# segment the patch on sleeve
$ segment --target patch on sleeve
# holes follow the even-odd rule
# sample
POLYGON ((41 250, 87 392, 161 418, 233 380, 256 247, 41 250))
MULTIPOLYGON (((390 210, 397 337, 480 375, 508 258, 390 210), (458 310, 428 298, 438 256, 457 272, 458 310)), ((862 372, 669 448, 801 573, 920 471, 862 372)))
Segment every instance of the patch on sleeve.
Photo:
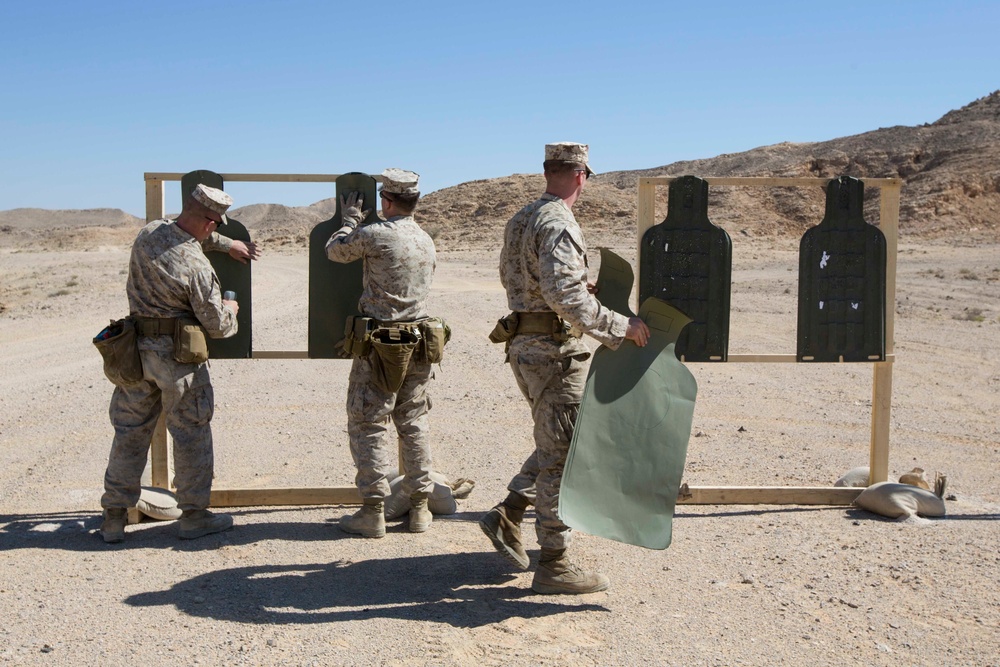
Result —
POLYGON ((555 237, 552 249, 552 255, 564 263, 574 263, 584 256, 586 246, 580 228, 575 225, 566 225, 555 237))

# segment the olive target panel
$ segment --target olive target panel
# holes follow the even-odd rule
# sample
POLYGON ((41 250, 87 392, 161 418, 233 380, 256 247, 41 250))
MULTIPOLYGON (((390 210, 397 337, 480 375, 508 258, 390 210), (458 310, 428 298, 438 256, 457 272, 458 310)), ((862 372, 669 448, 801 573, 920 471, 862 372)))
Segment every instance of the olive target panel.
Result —
POLYGON ((694 176, 685 176, 674 180, 669 184, 668 213, 663 222, 646 230, 640 245, 640 270, 639 303, 651 298, 662 299, 692 319, 676 341, 675 354, 686 361, 726 361, 728 357, 732 262, 732 242, 727 232, 711 223, 708 217, 708 182, 694 176))
POLYGON ((360 314, 358 305, 363 289, 363 259, 345 264, 331 261, 326 257, 325 247, 332 234, 342 227, 342 213, 339 199, 354 191, 359 191, 363 198, 363 209, 372 209, 362 224, 366 224, 377 219, 376 208, 377 195, 375 178, 357 171, 339 176, 336 181, 337 210, 332 218, 315 226, 310 234, 309 247, 309 301, 308 358, 351 358, 342 351, 347 317, 360 314))
MULTIPOLYGON (((219 279, 222 292, 229 290, 236 292, 240 308, 237 315, 238 331, 233 337, 222 339, 208 338, 209 358, 248 358, 252 356, 252 262, 242 263, 223 252, 207 252, 206 256, 209 260, 219 279)), ((181 180, 182 204, 186 201, 195 187, 200 184, 218 189, 224 190, 223 176, 208 170, 197 170, 185 174, 181 180)), ((245 226, 227 215, 228 222, 217 230, 220 235, 239 241, 250 242, 250 236, 245 226)))
POLYGON ((685 464, 697 392, 697 380, 675 355, 674 342, 690 321, 684 314, 662 301, 651 297, 641 304, 639 315, 651 329, 648 343, 642 348, 627 340, 616 351, 601 345, 593 356, 561 482, 558 509, 559 517, 570 527, 598 536, 652 549, 666 549, 672 540, 672 519, 685 464))
POLYGON ((850 362, 885 361, 885 329, 886 239, 881 230, 863 219, 864 183, 860 180, 846 176, 828 182, 825 214, 821 223, 805 232, 800 243, 797 345, 797 360, 801 362, 850 362))
POLYGON ((600 248, 601 261, 600 268, 596 284, 597 290, 596 297, 601 304, 613 311, 629 317, 635 316, 629 305, 629 300, 634 283, 634 275, 630 264, 608 248, 600 248))

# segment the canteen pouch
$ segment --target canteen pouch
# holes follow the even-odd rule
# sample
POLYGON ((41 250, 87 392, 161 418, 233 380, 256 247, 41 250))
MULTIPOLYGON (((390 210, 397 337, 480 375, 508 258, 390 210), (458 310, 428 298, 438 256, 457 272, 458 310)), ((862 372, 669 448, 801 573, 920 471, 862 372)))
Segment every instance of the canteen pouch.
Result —
POLYGON ((143 379, 143 370, 138 345, 138 339, 135 320, 130 316, 119 320, 112 320, 109 325, 93 338, 93 343, 103 357, 105 374, 110 381, 117 386, 125 386, 137 383, 143 379))
POLYGON ((374 327, 374 319, 361 316, 347 316, 344 334, 344 352, 350 357, 367 357, 371 350, 371 332, 374 327))
POLYGON ((512 312, 497 321, 497 323, 489 335, 489 340, 494 343, 507 343, 514 337, 517 332, 519 318, 516 312, 512 312))
POLYGON ((207 341, 204 329, 196 320, 178 317, 175 324, 173 358, 180 363, 205 363, 209 357, 207 341))
POLYGON ((389 393, 396 393, 403 383, 410 360, 420 345, 420 337, 415 333, 406 329, 385 327, 376 329, 371 333, 371 344, 375 354, 370 357, 373 373, 373 381, 376 386, 389 393))
POLYGON ((444 353, 444 348, 451 336, 451 329, 442 318, 429 318, 420 322, 418 326, 423 343, 423 361, 427 363, 441 363, 444 353))

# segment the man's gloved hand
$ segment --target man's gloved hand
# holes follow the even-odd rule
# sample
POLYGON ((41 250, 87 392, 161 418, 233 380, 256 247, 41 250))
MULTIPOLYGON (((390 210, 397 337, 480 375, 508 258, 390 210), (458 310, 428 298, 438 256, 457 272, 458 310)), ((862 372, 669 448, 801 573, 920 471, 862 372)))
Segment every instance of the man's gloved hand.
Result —
POLYGON ((359 224, 371 213, 371 209, 366 210, 362 210, 364 201, 360 192, 353 191, 348 194, 346 200, 342 195, 340 198, 340 204, 342 220, 345 225, 350 225, 355 226, 359 224))

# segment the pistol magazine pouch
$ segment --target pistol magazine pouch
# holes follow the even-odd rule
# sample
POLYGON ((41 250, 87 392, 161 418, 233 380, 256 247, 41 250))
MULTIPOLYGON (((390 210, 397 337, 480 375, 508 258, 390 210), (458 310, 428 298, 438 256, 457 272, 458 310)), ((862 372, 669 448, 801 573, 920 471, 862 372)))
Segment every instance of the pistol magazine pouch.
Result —
POLYGON ((122 319, 114 320, 93 339, 93 343, 103 357, 105 374, 110 381, 117 386, 125 386, 137 383, 143 379, 143 371, 137 343, 136 321, 129 316, 122 319))
POLYGON ((344 344, 343 349, 346 356, 353 357, 367 357, 371 350, 371 334, 375 327, 375 319, 358 315, 347 316, 344 333, 344 344))
POLYGON ((184 318, 177 318, 174 333, 174 346, 173 355, 176 362, 183 363, 205 363, 209 357, 207 338, 204 329, 197 320, 184 318))
POLYGON ((422 361, 433 364, 443 361, 444 349, 451 336, 451 328, 442 318, 432 317, 419 322, 418 326, 422 342, 422 361))
POLYGON ((401 387, 411 359, 422 341, 418 333, 405 328, 391 327, 376 328, 371 334, 371 345, 375 353, 370 358, 373 374, 373 382, 384 391, 395 394, 401 387))

